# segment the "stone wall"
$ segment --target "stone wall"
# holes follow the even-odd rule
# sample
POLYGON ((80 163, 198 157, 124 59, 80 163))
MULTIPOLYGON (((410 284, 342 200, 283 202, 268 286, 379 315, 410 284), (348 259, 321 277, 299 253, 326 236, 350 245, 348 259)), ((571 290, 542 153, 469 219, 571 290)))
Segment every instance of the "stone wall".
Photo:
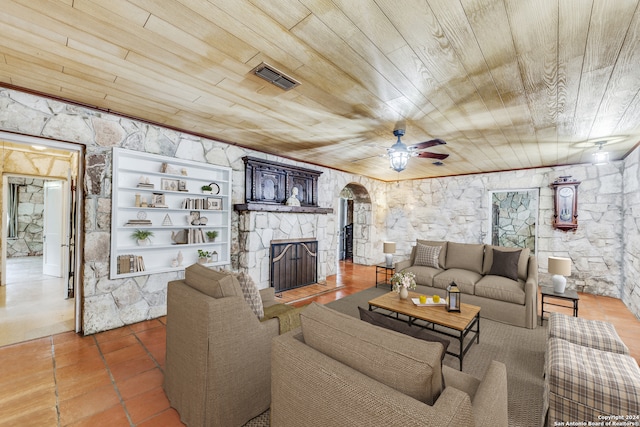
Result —
POLYGON ((624 284, 621 297, 624 302, 637 317, 640 318, 640 147, 634 150, 625 160, 625 165, 623 182, 624 204, 623 216, 624 226, 623 254, 624 270, 624 284))
POLYGON ((392 240, 397 241, 398 253, 407 257, 416 239, 446 240, 470 243, 489 243, 491 236, 491 202, 489 192, 493 191, 515 189, 539 189, 540 195, 539 206, 537 255, 541 274, 540 279, 541 284, 548 284, 547 260, 550 255, 572 258, 572 274, 568 281, 568 287, 595 294, 620 298, 623 275, 622 242, 623 231, 622 214, 622 179, 623 161, 600 166, 582 165, 443 178, 407 181, 389 184, 388 195, 388 218, 384 227, 392 240), (553 190, 549 186, 557 177, 568 175, 582 182, 579 188, 579 228, 574 232, 563 232, 552 228, 553 210, 553 190))
MULTIPOLYGON (((244 270, 257 277, 261 287, 266 286, 264 268, 269 256, 263 249, 267 239, 302 237, 314 233, 319 237, 321 254, 318 275, 325 277, 336 273, 339 234, 337 218, 340 191, 349 185, 356 184, 367 190, 370 201, 354 208, 357 243, 354 248, 354 262, 368 265, 383 262, 382 241, 397 241, 396 260, 406 255, 417 238, 443 239, 461 242, 485 242, 490 231, 489 216, 490 202, 488 191, 540 187, 539 256, 541 271, 546 271, 548 255, 571 256, 575 265, 569 284, 593 293, 620 297, 622 278, 622 162, 595 168, 589 165, 390 183, 319 167, 312 167, 323 172, 319 180, 319 206, 335 208, 333 214, 318 216, 295 214, 284 217, 253 213, 247 219, 234 212, 232 219, 232 268, 244 270), (547 186, 560 175, 570 175, 584 182, 580 187, 580 227, 575 233, 564 233, 551 229, 552 190, 547 186)), ((124 118, 6 89, 0 89, 0 130, 78 143, 86 146, 84 187, 83 308, 83 330, 89 334, 164 315, 166 311, 166 286, 168 281, 181 277, 181 273, 160 274, 113 280, 109 279, 112 147, 119 147, 230 167, 233 171, 232 203, 244 203, 244 163, 241 158, 247 155, 304 167, 308 165, 124 118)), ((636 202, 631 214, 637 225, 638 207, 636 202)))
POLYGON ((11 177, 7 182, 17 184, 20 186, 18 190, 17 234, 16 238, 7 240, 7 258, 13 257, 36 256, 42 255, 43 245, 43 224, 44 202, 44 179, 21 177, 11 177))
MULTIPOLYGON (((308 165, 175 131, 129 119, 6 89, 0 89, 0 130, 44 137, 85 145, 84 209, 83 286, 83 329, 86 335, 161 316, 166 313, 166 287, 168 281, 180 278, 183 273, 168 273, 113 280, 109 279, 112 158, 112 147, 119 147, 201 162, 232 167, 233 172, 232 203, 244 203, 244 167, 243 156, 251 156, 304 167, 308 165)), ((318 237, 320 249, 319 276, 323 278, 336 273, 338 250, 337 209, 340 191, 350 183, 357 183, 376 196, 371 202, 384 205, 384 183, 366 178, 329 169, 313 167, 323 172, 318 182, 319 207, 334 207, 334 213, 327 215, 289 214, 284 215, 252 214, 244 218, 235 212, 232 219, 231 269, 248 271, 264 287, 268 286, 268 276, 264 268, 269 256, 263 247, 267 239, 302 237, 313 234, 318 237)), ((369 245, 360 245, 357 263, 373 264, 382 260, 381 245, 375 225, 374 214, 359 216, 363 219, 362 229, 370 241, 369 245)))

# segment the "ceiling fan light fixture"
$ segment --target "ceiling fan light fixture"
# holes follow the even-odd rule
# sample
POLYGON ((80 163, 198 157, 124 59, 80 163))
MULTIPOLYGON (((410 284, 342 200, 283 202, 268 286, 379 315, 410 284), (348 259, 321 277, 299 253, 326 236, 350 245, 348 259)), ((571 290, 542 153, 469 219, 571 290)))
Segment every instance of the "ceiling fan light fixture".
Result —
POLYGON ((397 172, 403 171, 406 167, 409 159, 412 156, 407 147, 401 140, 401 136, 404 135, 404 130, 394 130, 394 135, 398 137, 397 142, 393 146, 388 149, 388 153, 390 161, 390 167, 397 172))
POLYGON ((601 165, 608 164, 609 162, 609 153, 605 151, 602 151, 602 147, 606 144, 606 141, 601 141, 596 143, 599 147, 597 152, 593 153, 593 164, 596 165, 601 165))

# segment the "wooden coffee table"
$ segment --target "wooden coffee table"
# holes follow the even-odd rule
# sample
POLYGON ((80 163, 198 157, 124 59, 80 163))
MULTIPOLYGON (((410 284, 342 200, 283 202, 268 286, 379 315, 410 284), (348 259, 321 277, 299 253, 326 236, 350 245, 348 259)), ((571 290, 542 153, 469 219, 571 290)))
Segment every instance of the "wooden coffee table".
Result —
POLYGON ((368 301, 369 310, 383 309, 395 314, 396 319, 401 314, 407 317, 408 324, 426 328, 438 333, 459 339, 460 353, 454 353, 447 349, 447 353, 459 359, 461 371, 464 356, 469 350, 474 341, 479 344, 480 326, 480 307, 468 304, 461 303, 461 312, 448 312, 444 306, 416 306, 410 298, 418 298, 420 294, 413 292, 409 292, 409 299, 401 300, 396 292, 391 292, 368 301), (475 334, 470 339, 465 347, 464 340, 471 331, 475 334), (435 329, 436 324, 453 332, 450 332, 441 328, 435 329), (422 320, 425 324, 415 323, 422 320))

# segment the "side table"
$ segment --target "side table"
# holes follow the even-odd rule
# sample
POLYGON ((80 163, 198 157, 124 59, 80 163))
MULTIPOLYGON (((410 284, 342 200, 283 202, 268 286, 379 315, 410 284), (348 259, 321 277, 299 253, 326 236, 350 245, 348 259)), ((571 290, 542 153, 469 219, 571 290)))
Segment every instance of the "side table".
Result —
POLYGON ((389 267, 384 263, 382 264, 376 264, 376 288, 379 285, 386 285, 391 286, 390 279, 393 275, 395 271, 395 266, 389 267))
MULTIPOLYGON (((556 293, 552 286, 541 286, 541 314, 540 325, 542 326, 544 320, 545 306, 545 301, 547 305, 551 305, 568 308, 573 308, 573 316, 578 318, 578 308, 579 296, 575 290, 567 290, 563 293, 556 293), (553 299, 564 300, 572 302, 573 307, 566 305, 548 302, 547 299, 553 299)), ((549 310, 545 312, 550 313, 549 310)))

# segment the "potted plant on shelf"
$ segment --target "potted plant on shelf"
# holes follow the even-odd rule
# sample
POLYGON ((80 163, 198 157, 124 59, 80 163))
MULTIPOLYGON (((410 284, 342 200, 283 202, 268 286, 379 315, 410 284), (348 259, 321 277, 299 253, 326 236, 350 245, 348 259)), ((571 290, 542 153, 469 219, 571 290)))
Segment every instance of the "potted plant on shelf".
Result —
POLYGON ((209 261, 211 254, 209 251, 198 249, 198 263, 202 264, 206 264, 209 261))
POLYGON ((207 194, 212 194, 213 189, 212 186, 208 185, 204 185, 201 187, 202 193, 207 194))
POLYGON ((147 246, 150 242, 149 237, 153 237, 154 233, 153 232, 149 230, 137 229, 132 233, 131 237, 136 240, 138 245, 143 246, 147 246))
POLYGON ((214 242, 219 233, 218 232, 217 230, 209 230, 211 231, 207 231, 206 234, 210 242, 214 242))

